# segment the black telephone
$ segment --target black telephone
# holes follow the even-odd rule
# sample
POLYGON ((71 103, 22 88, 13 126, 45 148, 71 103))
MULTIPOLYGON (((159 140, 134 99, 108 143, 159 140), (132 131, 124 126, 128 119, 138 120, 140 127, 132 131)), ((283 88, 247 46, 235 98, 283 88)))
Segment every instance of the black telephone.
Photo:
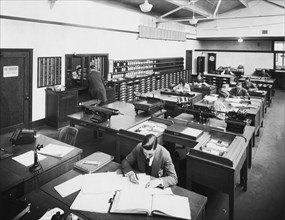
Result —
POLYGON ((30 144, 34 142, 35 138, 36 131, 35 131, 31 129, 24 129, 26 128, 21 129, 17 128, 14 132, 10 140, 12 143, 12 144, 17 145, 26 144, 30 144))

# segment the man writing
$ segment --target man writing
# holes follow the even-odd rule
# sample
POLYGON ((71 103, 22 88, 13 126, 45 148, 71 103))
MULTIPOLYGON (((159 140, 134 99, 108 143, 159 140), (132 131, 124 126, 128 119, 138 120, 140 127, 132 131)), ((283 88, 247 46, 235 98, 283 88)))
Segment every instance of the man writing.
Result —
POLYGON ((126 156, 126 157, 122 162, 122 170, 124 174, 128 176, 131 182, 135 183, 139 183, 139 181, 131 166, 137 163, 138 171, 143 172, 156 178, 147 183, 146 187, 153 187, 151 188, 160 187, 166 187, 176 185, 178 181, 176 172, 169 153, 164 147, 158 144, 156 136, 152 134, 149 134, 145 136, 144 140, 135 147, 130 154, 126 156))

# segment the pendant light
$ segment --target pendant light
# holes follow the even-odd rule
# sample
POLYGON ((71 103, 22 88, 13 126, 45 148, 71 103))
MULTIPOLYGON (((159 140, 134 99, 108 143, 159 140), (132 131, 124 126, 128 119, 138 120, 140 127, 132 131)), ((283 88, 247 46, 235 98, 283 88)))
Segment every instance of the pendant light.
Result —
POLYGON ((196 25, 198 23, 198 19, 195 18, 194 8, 195 6, 195 0, 190 2, 194 3, 193 4, 193 8, 192 9, 193 15, 192 19, 189 20, 189 23, 192 25, 196 25))
POLYGON ((142 4, 140 4, 140 7, 141 11, 146 13, 151 11, 151 10, 153 6, 152 4, 149 4, 148 0, 144 0, 146 1, 142 4))

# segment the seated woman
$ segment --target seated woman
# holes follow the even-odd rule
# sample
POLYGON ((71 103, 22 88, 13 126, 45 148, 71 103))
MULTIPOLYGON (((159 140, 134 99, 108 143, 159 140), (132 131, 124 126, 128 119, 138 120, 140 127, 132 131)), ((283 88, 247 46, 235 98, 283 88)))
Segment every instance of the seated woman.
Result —
POLYGON ((199 83, 203 83, 204 81, 203 76, 202 78, 202 74, 200 71, 197 75, 197 76, 196 82, 199 83))
POLYGON ((224 101, 227 96, 225 93, 219 93, 218 99, 215 101, 213 107, 217 118, 221 119, 225 119, 226 105, 225 107, 224 101))
POLYGON ((190 93, 191 91, 190 87, 188 83, 186 83, 184 79, 180 79, 179 82, 179 84, 172 89, 176 92, 190 93))
POLYGON ((220 75, 233 75, 234 77, 234 73, 232 72, 231 71, 230 67, 226 67, 224 71, 220 73, 222 74, 220 75))
POLYGON ((268 78, 272 77, 267 73, 265 69, 262 69, 260 75, 262 77, 270 77, 268 78))
POLYGON ((239 96, 247 98, 251 97, 250 96, 247 90, 242 87, 242 83, 240 82, 239 81, 236 85, 236 87, 232 88, 229 93, 230 93, 230 96, 233 97, 239 96))
POLYGON ((256 85, 250 81, 250 78, 246 78, 242 85, 243 87, 244 88, 248 91, 253 91, 258 89, 256 85))
POLYGON ((224 83, 220 89, 219 89, 218 93, 221 97, 222 96, 226 98, 230 96, 230 94, 228 90, 227 89, 226 83, 225 85, 224 83))

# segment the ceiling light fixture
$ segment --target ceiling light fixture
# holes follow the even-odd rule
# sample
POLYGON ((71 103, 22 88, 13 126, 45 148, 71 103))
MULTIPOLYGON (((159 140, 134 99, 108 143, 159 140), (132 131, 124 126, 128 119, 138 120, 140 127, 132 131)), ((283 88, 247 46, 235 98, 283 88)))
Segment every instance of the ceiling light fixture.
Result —
POLYGON ((197 0, 193 0, 191 1, 193 4, 193 8, 192 9, 193 15, 192 19, 189 20, 189 23, 192 25, 196 25, 198 23, 198 19, 195 18, 195 14, 194 10, 195 6, 195 1, 197 0))
POLYGON ((151 10, 153 6, 152 4, 149 4, 148 0, 144 0, 146 1, 142 4, 140 4, 140 7, 141 11, 146 13, 151 11, 151 10))
POLYGON ((244 40, 240 37, 238 40, 239 43, 242 43, 243 41, 244 40))

